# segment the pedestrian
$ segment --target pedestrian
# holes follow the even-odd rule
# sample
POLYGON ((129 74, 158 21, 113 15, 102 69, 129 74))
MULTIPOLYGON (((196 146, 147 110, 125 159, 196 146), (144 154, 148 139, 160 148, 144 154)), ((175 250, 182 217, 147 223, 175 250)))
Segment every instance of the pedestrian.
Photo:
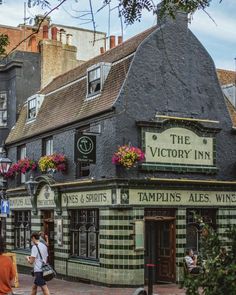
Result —
POLYGON ((31 256, 27 256, 26 258, 29 264, 34 264, 34 283, 32 287, 32 290, 31 295, 36 295, 37 293, 37 288, 39 287, 41 288, 44 295, 50 295, 50 293, 45 281, 43 277, 42 266, 42 261, 40 257, 39 251, 40 251, 42 258, 45 263, 47 262, 48 254, 47 246, 41 242, 40 243, 40 238, 38 233, 36 232, 31 234, 31 240, 33 245, 31 251, 31 256))
POLYGON ((0 295, 9 295, 13 294, 11 285, 12 286, 14 279, 16 275, 16 271, 14 265, 13 267, 13 262, 11 258, 3 255, 5 249, 5 245, 3 237, 0 236, 0 295))
POLYGON ((40 242, 41 242, 47 246, 48 248, 49 244, 48 235, 46 235, 42 230, 41 232, 40 230, 39 235, 40 239, 39 237, 40 242))

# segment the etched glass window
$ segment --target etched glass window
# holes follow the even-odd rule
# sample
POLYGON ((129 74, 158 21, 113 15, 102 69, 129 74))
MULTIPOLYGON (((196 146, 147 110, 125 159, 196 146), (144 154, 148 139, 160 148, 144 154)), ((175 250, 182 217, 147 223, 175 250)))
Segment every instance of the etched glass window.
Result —
POLYGON ((31 212, 29 211, 15 211, 14 214, 14 226, 15 224, 14 231, 14 240, 15 248, 18 249, 29 249, 30 247, 30 240, 31 216, 31 212))
POLYGON ((88 209, 84 210, 70 210, 70 228, 71 250, 71 256, 75 256, 83 258, 98 259, 98 248, 99 226, 99 213, 98 209, 88 209))

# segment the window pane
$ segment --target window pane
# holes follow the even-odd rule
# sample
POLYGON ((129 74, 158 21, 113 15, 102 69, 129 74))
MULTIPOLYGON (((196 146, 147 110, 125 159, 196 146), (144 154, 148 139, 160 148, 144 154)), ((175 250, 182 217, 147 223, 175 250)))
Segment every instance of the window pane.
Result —
POLYGON ((88 256, 92 258, 96 258, 96 251, 97 253, 96 244, 96 236, 95 227, 93 226, 89 228, 88 239, 88 256))
POLYGON ((81 227, 79 231, 80 231, 79 242, 79 256, 85 257, 87 256, 86 245, 87 243, 86 238, 86 233, 84 225, 83 227, 81 227))

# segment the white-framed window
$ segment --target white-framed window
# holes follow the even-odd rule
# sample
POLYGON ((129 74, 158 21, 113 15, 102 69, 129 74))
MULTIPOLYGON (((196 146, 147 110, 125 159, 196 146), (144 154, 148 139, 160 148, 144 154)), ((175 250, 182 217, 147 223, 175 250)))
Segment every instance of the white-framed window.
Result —
POLYGON ((35 94, 27 99, 27 119, 29 122, 34 120, 36 117, 40 107, 44 99, 44 95, 40 94, 35 94))
POLYGON ((28 114, 27 118, 30 119, 34 119, 36 116, 36 105, 37 101, 35 96, 34 98, 33 98, 29 100, 28 101, 28 114))
POLYGON ((46 137, 43 141, 43 154, 46 155, 52 155, 53 153, 53 138, 51 137, 47 138, 46 137))
MULTIPOLYGON (((26 158, 26 146, 24 145, 25 146, 20 146, 19 149, 18 154, 19 152, 18 156, 19 155, 18 159, 21 160, 26 158)), ((26 182, 26 175, 22 173, 20 175, 20 182, 21 184, 26 182)))
POLYGON ((111 64, 107 63, 99 63, 87 69, 87 98, 89 98, 100 93, 101 92, 111 67, 111 64))
POLYGON ((96 94, 96 93, 100 92, 101 88, 101 67, 98 67, 94 69, 89 71, 88 74, 88 95, 96 94))
POLYGON ((2 126, 6 126, 7 124, 7 93, 5 92, 0 92, 0 127, 2 126))

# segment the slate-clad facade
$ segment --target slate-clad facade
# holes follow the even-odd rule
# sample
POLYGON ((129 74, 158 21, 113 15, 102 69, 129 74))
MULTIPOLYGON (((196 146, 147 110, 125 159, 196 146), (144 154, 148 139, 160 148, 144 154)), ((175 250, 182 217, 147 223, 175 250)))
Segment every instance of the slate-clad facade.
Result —
POLYGON ((34 121, 27 120, 27 104, 22 110, 16 125, 7 138, 8 157, 17 161, 17 150, 25 145, 27 157, 37 160, 44 154, 43 143, 47 138, 53 139, 53 151, 65 154, 68 159, 67 173, 56 173, 52 176, 38 172, 33 175, 38 182, 36 195, 30 198, 23 183, 19 184, 16 180, 10 180, 8 194, 12 211, 7 220, 7 239, 8 249, 17 253, 18 264, 28 267, 24 257, 29 245, 15 235, 24 233, 26 241, 29 233, 43 228, 48 232, 50 240, 50 260, 60 276, 110 285, 143 285, 147 279, 146 263, 155 264, 154 271, 155 282, 160 281, 172 282, 181 281, 184 252, 187 246, 199 251, 199 233, 194 214, 200 215, 224 237, 227 224, 236 224, 235 165, 236 155, 234 148, 236 139, 232 131, 232 121, 220 87, 212 59, 187 26, 187 16, 179 12, 175 19, 164 19, 162 23, 134 37, 99 56, 56 78, 40 92, 45 97, 34 121), (146 157, 143 162, 129 169, 112 164, 112 156, 119 145, 128 144, 142 148, 146 157), (96 160, 84 166, 77 162, 78 134, 96 141, 96 160), (88 80, 88 73, 100 68, 100 74, 93 79, 93 85, 88 80), (93 94, 89 86, 95 85, 93 94))

